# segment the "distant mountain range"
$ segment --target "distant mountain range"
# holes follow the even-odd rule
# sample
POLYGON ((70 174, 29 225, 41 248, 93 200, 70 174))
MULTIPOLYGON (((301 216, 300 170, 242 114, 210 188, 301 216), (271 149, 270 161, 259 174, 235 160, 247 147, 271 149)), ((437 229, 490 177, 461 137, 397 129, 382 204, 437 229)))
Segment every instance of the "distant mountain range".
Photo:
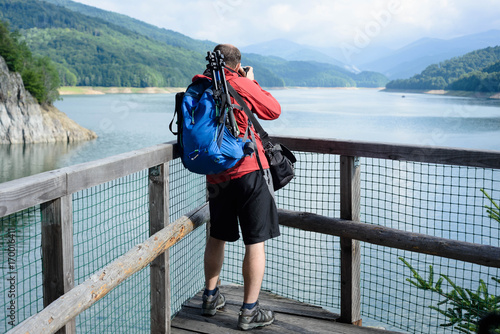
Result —
POLYGON ((433 38, 423 38, 397 50, 391 50, 387 48, 368 47, 360 50, 360 54, 354 54, 351 62, 347 62, 340 47, 320 48, 294 43, 287 40, 281 39, 266 42, 247 46, 242 48, 245 52, 251 52, 265 55, 282 57, 287 60, 317 61, 336 65, 353 71, 360 70, 379 72, 391 79, 397 79, 408 78, 423 71, 428 66, 455 57, 461 56, 471 51, 500 45, 500 30, 493 30, 469 35, 446 40, 433 38))
POLYGON ((345 67, 346 65, 333 57, 311 47, 292 42, 285 39, 276 39, 270 41, 251 45, 240 48, 241 52, 258 54, 266 56, 273 56, 282 58, 286 60, 295 61, 313 61, 335 65, 341 67, 345 67))
POLYGON ((408 78, 422 71, 429 65, 434 64, 456 57, 462 56, 472 51, 489 47, 500 46, 500 30, 492 30, 485 32, 464 36, 447 40, 431 38, 424 38, 410 44, 398 50, 387 56, 368 63, 360 64, 360 68, 383 73, 391 79, 404 78, 408 78))

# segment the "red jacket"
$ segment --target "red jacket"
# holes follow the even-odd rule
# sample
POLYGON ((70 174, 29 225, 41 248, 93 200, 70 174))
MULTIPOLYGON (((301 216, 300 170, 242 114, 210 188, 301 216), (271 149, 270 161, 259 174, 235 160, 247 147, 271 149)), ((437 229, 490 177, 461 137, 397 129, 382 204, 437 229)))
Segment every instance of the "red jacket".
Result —
MULTIPOLYGON (((278 118, 281 113, 281 107, 277 100, 268 92, 262 89, 256 81, 242 77, 236 73, 225 69, 225 73, 226 79, 231 85, 240 95, 246 103, 249 109, 259 118, 265 120, 273 120, 278 118)), ((235 166, 221 173, 213 175, 207 175, 207 181, 211 183, 219 183, 238 178, 249 173, 260 169, 257 160, 255 153, 250 156, 245 157, 238 162, 235 166)), ((240 137, 243 137, 248 125, 248 118, 243 110, 234 109, 234 113, 240 133, 240 137)), ((254 130, 251 135, 255 135, 261 163, 264 169, 269 168, 267 160, 265 156, 262 142, 258 134, 254 130)), ((197 75, 193 78, 193 82, 198 79, 206 76, 203 75, 197 75)), ((231 103, 237 104, 237 103, 231 96, 231 103)))

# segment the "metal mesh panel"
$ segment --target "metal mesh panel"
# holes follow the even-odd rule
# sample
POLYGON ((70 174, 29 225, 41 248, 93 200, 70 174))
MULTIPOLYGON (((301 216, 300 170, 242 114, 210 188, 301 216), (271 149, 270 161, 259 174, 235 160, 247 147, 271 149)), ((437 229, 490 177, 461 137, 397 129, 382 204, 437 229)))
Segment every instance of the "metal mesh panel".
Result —
MULTIPOLYGON (((490 203, 479 189, 484 189, 495 198, 500 198, 500 171, 488 169, 409 162, 403 162, 374 159, 364 159, 362 164, 361 189, 361 222, 380 225, 402 230, 445 238, 495 246, 499 246, 499 224, 488 217, 484 206, 490 203)), ((423 291, 411 285, 406 279, 413 278, 411 272, 398 257, 404 258, 416 269, 423 278, 427 279, 429 274, 429 264, 433 266, 435 280, 439 279, 439 274, 447 275, 453 282, 466 289, 476 292, 481 278, 489 285, 489 294, 500 295, 500 286, 491 280, 491 277, 500 277, 499 269, 486 267, 443 258, 363 243, 361 264, 362 314, 387 327, 416 333, 457 332, 453 327, 439 327, 449 320, 428 306, 437 306, 444 298, 435 293, 423 291)), ((449 291, 452 287, 443 283, 443 289, 449 291)))
POLYGON ((0 273, 1 279, 0 288, 1 292, 0 303, 1 310, 0 323, 0 331, 5 332, 32 315, 43 309, 43 301, 41 261, 41 217, 39 205, 5 217, 0 218, 0 242, 1 256, 0 273))
MULTIPOLYGON (((170 249, 170 266, 171 288, 172 292, 171 297, 171 306, 172 314, 175 315, 181 308, 183 303, 201 290, 204 285, 203 262, 203 256, 206 237, 206 231, 205 226, 201 226, 170 249)), ((206 200, 206 188, 205 177, 188 172, 183 166, 179 158, 170 162, 170 221, 172 222, 192 210, 204 204, 206 200)))
MULTIPOLYGON (((75 285, 81 284, 93 274, 149 237, 149 215, 148 178, 146 170, 78 192, 73 195, 75 271, 75 285)), ((150 309, 149 268, 145 268, 128 279, 91 307, 79 315, 76 319, 77 329, 82 332, 117 333, 141 333, 149 330, 150 318, 150 309)))
MULTIPOLYGON (((339 238, 280 226, 281 236, 266 242, 266 271, 262 288, 283 296, 329 308, 338 309, 340 301, 340 268, 338 264, 339 260, 339 238)), ((305 211, 332 217, 339 216, 339 157, 333 155, 294 152, 299 162, 295 164, 296 176, 292 182, 284 188, 275 193, 277 206, 283 209, 299 211, 305 211)), ((242 284, 241 267, 244 254, 244 246, 242 241, 227 244, 225 261, 221 275, 222 280, 231 283, 242 284)))

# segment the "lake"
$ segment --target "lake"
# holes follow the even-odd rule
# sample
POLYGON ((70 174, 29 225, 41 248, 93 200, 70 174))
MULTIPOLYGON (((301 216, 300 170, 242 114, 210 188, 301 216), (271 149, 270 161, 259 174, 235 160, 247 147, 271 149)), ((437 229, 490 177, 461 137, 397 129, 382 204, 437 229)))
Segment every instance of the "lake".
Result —
MULTIPOLYGON (((262 125, 270 134, 366 141, 470 148, 475 149, 500 150, 500 100, 453 97, 440 95, 397 93, 381 92, 375 89, 280 89, 271 91, 282 105, 282 116, 276 121, 263 121, 262 125)), ((100 137, 94 141, 70 144, 0 145, 0 182, 84 162, 90 161, 176 139, 167 129, 174 110, 174 94, 110 94, 106 95, 70 95, 55 103, 56 107, 83 126, 95 131, 100 137)))

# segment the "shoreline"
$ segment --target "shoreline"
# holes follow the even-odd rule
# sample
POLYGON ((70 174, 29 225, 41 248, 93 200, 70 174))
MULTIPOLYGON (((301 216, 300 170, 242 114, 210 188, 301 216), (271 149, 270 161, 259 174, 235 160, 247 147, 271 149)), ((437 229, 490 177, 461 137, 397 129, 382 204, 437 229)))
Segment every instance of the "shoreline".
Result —
MULTIPOLYGON (((58 88, 60 96, 71 95, 94 95, 117 94, 170 94, 185 91, 186 87, 147 87, 143 88, 133 87, 101 87, 79 86, 66 86, 58 88)), ((466 91, 427 90, 397 89, 387 89, 383 87, 374 88, 364 87, 269 87, 266 89, 274 89, 278 90, 283 89, 313 89, 354 90, 377 90, 381 92, 394 93, 403 93, 422 94, 441 95, 459 97, 465 97, 483 99, 500 99, 500 92, 493 93, 489 93, 466 91)))
POLYGON ((80 86, 64 86, 59 88, 59 92, 60 96, 71 95, 94 95, 117 94, 168 94, 180 92, 184 91, 186 87, 146 87, 142 88, 136 87, 102 87, 80 86))
POLYGON ((500 92, 491 93, 468 91, 464 91, 430 90, 423 90, 401 89, 385 89, 385 88, 381 90, 381 92, 396 93, 405 93, 422 94, 441 95, 459 97, 465 97, 483 99, 500 99, 500 92))
MULTIPOLYGON (((133 87, 103 87, 81 86, 64 86, 59 88, 59 92, 60 96, 71 95, 94 95, 117 94, 170 94, 185 91, 186 87, 147 87, 143 88, 133 87)), ((291 87, 265 87, 265 89, 281 90, 292 89, 322 89, 345 90, 356 90, 360 89, 379 90, 384 90, 384 87, 377 87, 373 88, 365 87, 310 87, 295 86, 291 87)))

